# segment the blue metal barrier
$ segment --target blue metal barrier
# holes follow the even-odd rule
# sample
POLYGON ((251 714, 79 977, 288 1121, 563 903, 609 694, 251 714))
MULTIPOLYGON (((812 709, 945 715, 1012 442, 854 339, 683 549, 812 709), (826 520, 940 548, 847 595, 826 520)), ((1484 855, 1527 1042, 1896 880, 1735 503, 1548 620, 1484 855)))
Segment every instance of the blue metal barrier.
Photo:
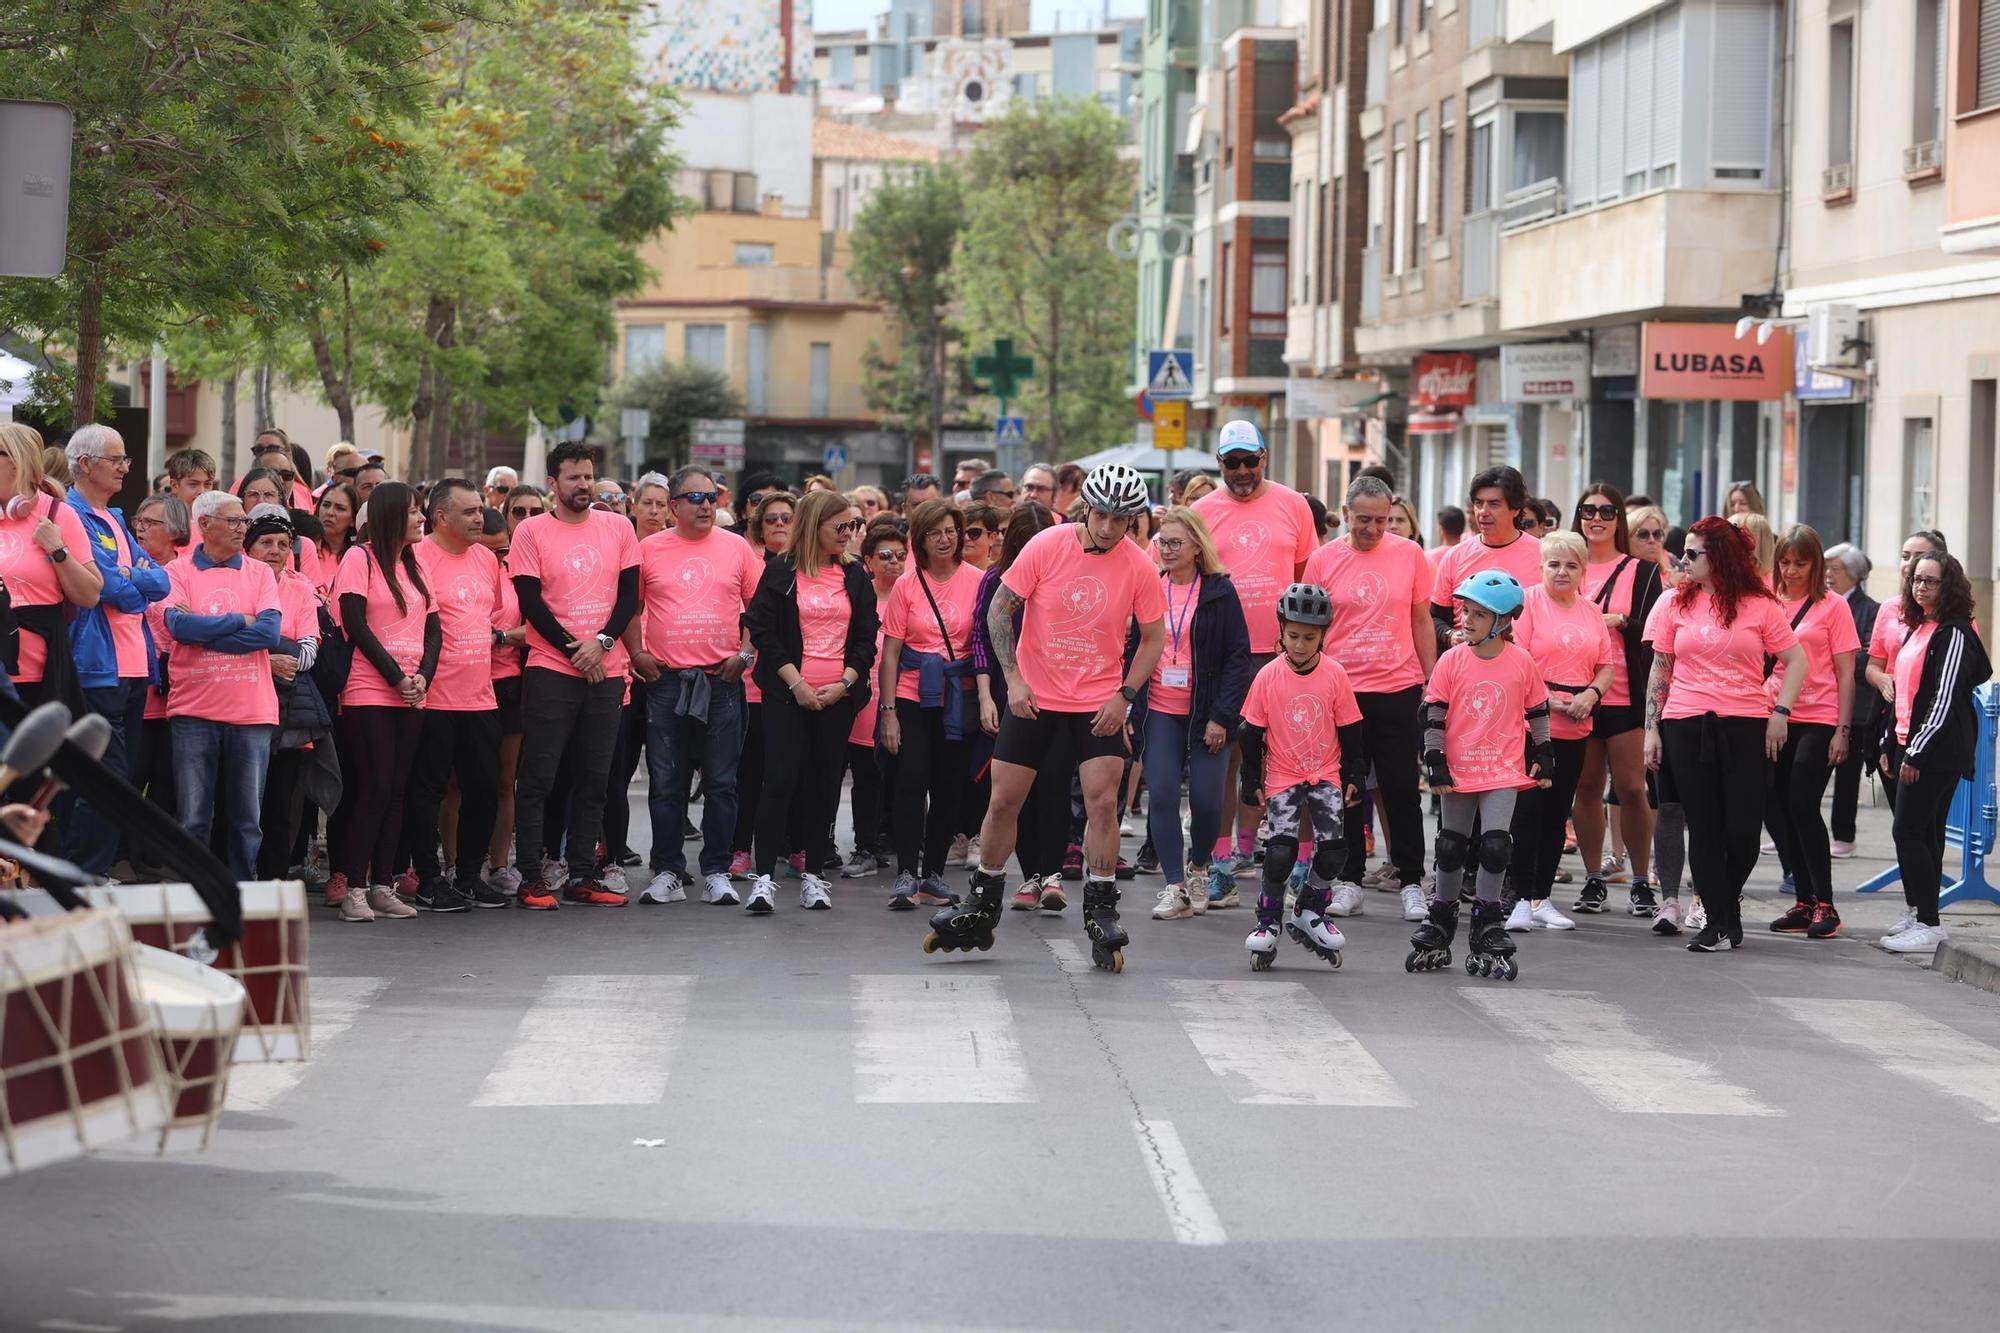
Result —
MULTIPOLYGON (((2000 787, 1996 787, 1996 743, 2000 741, 2000 684, 1988 683, 1974 690, 1974 705, 1979 733, 1973 778, 1960 782, 1947 814, 1946 845, 1962 848, 1962 874, 1957 881, 1946 880, 1939 900, 1942 908, 1968 899, 2000 903, 2000 891, 1987 878, 1987 863, 2000 837, 2000 787)), ((1857 887, 1856 892, 1871 893, 1900 882, 1900 869, 1894 865, 1857 887)))

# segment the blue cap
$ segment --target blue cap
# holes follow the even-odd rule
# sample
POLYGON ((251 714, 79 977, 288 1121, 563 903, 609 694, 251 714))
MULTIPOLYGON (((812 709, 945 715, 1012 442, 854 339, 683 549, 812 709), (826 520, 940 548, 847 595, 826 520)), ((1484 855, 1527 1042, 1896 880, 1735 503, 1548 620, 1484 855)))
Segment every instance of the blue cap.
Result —
POLYGON ((1251 422, 1243 420, 1234 420, 1224 424, 1218 435, 1215 454, 1219 458, 1231 452, 1244 451, 1262 453, 1265 449, 1265 443, 1257 427, 1251 422))

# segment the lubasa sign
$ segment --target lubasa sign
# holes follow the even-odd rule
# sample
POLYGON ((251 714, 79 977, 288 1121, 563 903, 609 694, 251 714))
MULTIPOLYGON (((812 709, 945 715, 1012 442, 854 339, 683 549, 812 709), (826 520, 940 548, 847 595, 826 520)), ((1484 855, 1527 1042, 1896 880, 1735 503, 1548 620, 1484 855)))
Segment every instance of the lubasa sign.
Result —
POLYGON ((1791 386, 1794 357, 1790 330, 1778 329, 1768 343, 1759 344, 1754 337, 1736 338, 1734 324, 1650 323, 1643 326, 1640 374, 1640 397, 1648 399, 1750 401, 1774 401, 1783 398, 1791 386))

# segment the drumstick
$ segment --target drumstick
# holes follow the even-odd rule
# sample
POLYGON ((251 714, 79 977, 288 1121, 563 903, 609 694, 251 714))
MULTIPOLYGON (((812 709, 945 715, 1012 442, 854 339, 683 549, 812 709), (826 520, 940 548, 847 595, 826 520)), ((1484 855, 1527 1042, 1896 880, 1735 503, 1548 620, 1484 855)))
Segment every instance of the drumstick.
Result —
POLYGON ((15 727, 5 747, 0 749, 0 791, 48 766, 62 745, 71 722, 71 713, 59 702, 47 702, 27 713, 15 727))
MULTIPOLYGON (((92 758, 101 761, 109 746, 113 733, 108 719, 98 714, 87 714, 70 725, 64 739, 79 748, 92 758)), ((38 810, 46 810, 66 784, 52 774, 43 783, 30 803, 38 810)))

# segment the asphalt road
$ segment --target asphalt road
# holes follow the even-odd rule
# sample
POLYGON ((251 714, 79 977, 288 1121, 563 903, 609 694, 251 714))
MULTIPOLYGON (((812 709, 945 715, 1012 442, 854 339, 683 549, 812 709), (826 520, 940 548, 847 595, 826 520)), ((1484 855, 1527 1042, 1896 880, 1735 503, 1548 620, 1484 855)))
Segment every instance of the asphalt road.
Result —
POLYGON ((1287 940, 1274 971, 1249 972, 1244 909, 1168 924, 1146 919, 1157 880, 1140 879, 1125 898, 1132 942, 1121 977, 1092 970, 1078 917, 1008 914, 990 954, 923 956, 924 914, 889 915, 881 882, 837 884, 834 912, 802 912, 789 888, 772 918, 701 905, 484 913, 349 928, 320 913, 311 940, 318 1042, 309 1065, 240 1069, 221 1135, 205 1155, 162 1160, 120 1153, 0 1183, 0 1327, 13 1328, 417 1329, 1114 1328, 1990 1328, 2000 1291, 2000 996, 1946 982, 1853 938, 1823 943, 1762 936, 1737 955, 1693 956, 1625 915, 1588 918, 1576 933, 1522 936, 1518 983, 1403 972, 1407 932, 1387 894, 1371 894, 1337 973, 1287 940))

